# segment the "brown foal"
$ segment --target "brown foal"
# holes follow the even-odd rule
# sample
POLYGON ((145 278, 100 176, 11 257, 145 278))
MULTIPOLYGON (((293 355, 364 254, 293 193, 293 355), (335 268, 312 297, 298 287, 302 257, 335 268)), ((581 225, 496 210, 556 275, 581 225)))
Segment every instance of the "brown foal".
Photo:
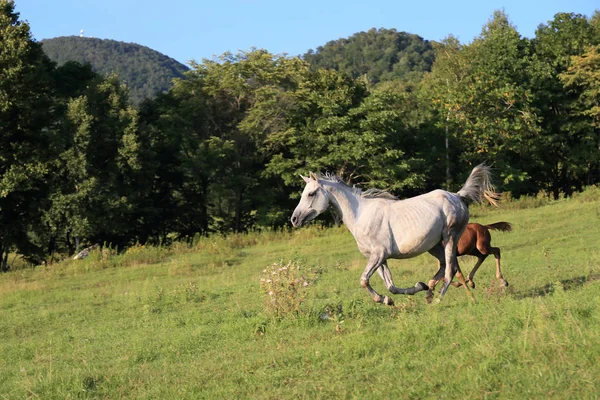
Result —
MULTIPOLYGON (((508 286, 508 282, 504 278, 501 272, 500 265, 500 248, 491 246, 491 235, 489 230, 497 230, 509 232, 513 229, 509 222, 497 222, 497 223, 486 225, 482 225, 478 223, 468 223, 458 242, 458 252, 457 256, 469 255, 477 257, 478 261, 469 274, 466 281, 472 289, 476 287, 473 279, 476 272, 488 255, 493 254, 496 260, 496 278, 501 281, 501 286, 508 286)), ((463 284, 454 281, 453 285, 458 287, 463 284)))

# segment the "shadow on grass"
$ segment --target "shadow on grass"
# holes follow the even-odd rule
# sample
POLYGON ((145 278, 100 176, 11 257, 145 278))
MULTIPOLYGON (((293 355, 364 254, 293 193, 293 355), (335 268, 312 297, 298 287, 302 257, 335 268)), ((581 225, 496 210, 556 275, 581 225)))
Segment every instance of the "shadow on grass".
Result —
POLYGON ((535 288, 523 293, 515 293, 514 296, 517 299, 545 296, 555 292, 559 283, 562 287, 562 290, 566 291, 582 287, 585 283, 597 280, 600 280, 600 273, 593 273, 588 275, 575 277, 544 285, 544 286, 535 288))

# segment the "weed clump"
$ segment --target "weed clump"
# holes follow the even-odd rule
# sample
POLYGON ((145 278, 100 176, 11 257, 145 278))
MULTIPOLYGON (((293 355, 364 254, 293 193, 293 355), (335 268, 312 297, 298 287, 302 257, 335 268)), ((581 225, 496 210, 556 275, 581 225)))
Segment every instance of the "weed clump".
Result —
POLYGON ((266 311, 278 317, 282 317, 290 315, 296 316, 302 313, 302 305, 306 300, 308 291, 307 290, 317 278, 319 272, 309 268, 302 268, 297 262, 289 261, 286 265, 282 262, 274 263, 263 270, 260 281, 261 288, 266 297, 266 311))

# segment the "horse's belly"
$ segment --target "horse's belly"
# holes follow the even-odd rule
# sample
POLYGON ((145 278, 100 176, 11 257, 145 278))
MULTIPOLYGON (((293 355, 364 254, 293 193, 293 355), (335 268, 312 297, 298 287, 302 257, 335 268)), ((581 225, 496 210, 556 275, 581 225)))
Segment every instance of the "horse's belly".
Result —
POLYGON ((397 258, 409 258, 414 257, 426 252, 435 246, 440 240, 433 240, 431 239, 422 241, 416 240, 407 240, 397 244, 397 246, 392 257, 397 258))
POLYGON ((399 233, 394 237, 397 238, 394 248, 393 255, 394 258, 409 258, 417 256, 428 251, 441 241, 441 228, 434 224, 435 225, 423 230, 415 229, 411 235, 406 232, 399 233))

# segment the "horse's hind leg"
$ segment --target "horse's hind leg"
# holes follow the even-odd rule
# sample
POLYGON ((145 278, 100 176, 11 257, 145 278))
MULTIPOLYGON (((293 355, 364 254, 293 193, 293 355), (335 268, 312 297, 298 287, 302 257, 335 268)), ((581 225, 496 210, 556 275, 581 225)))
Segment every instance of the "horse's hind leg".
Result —
POLYGON ((444 280, 444 284, 440 293, 440 297, 444 296, 453 279, 457 269, 457 262, 456 258, 457 254, 457 242, 455 237, 449 234, 444 240, 444 259, 445 263, 444 280))
POLYGON ((453 235, 449 235, 447 241, 445 241, 444 252, 446 264, 444 279, 444 285, 440 293, 440 300, 443 298, 455 275, 467 292, 472 301, 475 302, 475 299, 468 286, 460 269, 457 258, 457 239, 453 235))
POLYGON ((439 242, 438 244, 428 251, 428 252, 438 260, 438 270, 436 273, 428 283, 429 288, 427 292, 426 299, 427 303, 431 303, 433 297, 433 293, 438 282, 443 278, 445 269, 445 261, 444 248, 442 242, 439 242))
POLYGON ((374 272, 379 268, 381 264, 386 262, 382 257, 375 256, 371 256, 360 279, 361 286, 367 290, 374 301, 378 303, 382 303, 388 305, 394 305, 393 300, 388 296, 382 296, 377 293, 370 285, 369 281, 374 272))
POLYGON ((387 288, 391 293, 396 294, 403 294, 412 295, 419 292, 423 290, 427 290, 429 287, 422 282, 418 282, 414 287, 408 288, 400 288, 396 287, 393 281, 392 276, 386 261, 385 260, 377 270, 379 274, 383 280, 387 288))
POLYGON ((501 281, 501 285, 504 286, 508 286, 508 283, 504 278, 501 272, 500 265, 500 248, 496 247, 491 247, 490 249, 490 253, 494 255, 496 260, 496 275, 497 279, 501 281))
MULTIPOLYGON (((429 288, 427 292, 426 299, 427 303, 431 303, 434 294, 433 293, 436 286, 439 282, 444 277, 446 261, 445 260, 445 253, 443 244, 440 241, 438 244, 428 251, 428 252, 438 260, 438 270, 432 279, 429 281, 428 286, 429 288)), ((452 285, 456 286, 460 286, 460 284, 452 282, 452 285)))
MULTIPOLYGON (((444 276, 445 269, 440 262, 438 271, 434 277, 430 280, 428 285, 429 287, 426 298, 427 303, 431 303, 433 296, 433 292, 435 289, 435 287, 444 276)), ((457 270, 455 275, 460 282, 451 282, 451 285, 455 287, 466 286, 467 284, 463 274, 458 265, 457 270)), ((474 301, 474 298, 470 292, 471 291, 467 291, 473 301, 474 301)))
POLYGON ((487 254, 480 254, 478 257, 478 261, 469 274, 467 279, 467 283, 469 284, 471 288, 475 288, 475 284, 473 280, 475 274, 480 266, 487 257, 487 254))
POLYGON ((437 272, 431 280, 429 281, 428 286, 429 288, 427 292, 426 299, 427 303, 431 303, 432 300, 434 295, 434 291, 437 284, 443 278, 445 269, 445 264, 438 263, 439 267, 439 268, 437 272))
POLYGON ((508 282, 503 278, 500 267, 500 248, 496 247, 493 247, 490 245, 491 239, 489 232, 486 236, 478 237, 477 247, 477 251, 481 254, 478 258, 478 262, 469 275, 469 280, 472 284, 473 289, 474 287, 474 283, 472 280, 475 273, 477 269, 489 254, 493 254, 496 260, 496 276, 503 286, 508 286, 508 282))

